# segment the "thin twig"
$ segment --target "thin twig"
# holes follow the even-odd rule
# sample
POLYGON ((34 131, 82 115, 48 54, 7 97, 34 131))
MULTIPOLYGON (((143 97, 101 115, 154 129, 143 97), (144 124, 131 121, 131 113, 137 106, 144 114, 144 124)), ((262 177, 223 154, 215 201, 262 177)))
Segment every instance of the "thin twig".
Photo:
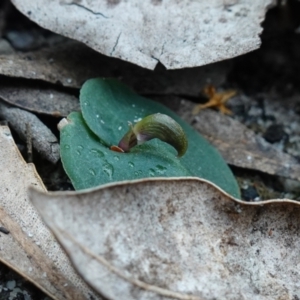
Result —
POLYGON ((32 136, 31 127, 30 123, 26 123, 26 141, 27 151, 27 155, 28 163, 31 163, 33 161, 32 152, 32 136))

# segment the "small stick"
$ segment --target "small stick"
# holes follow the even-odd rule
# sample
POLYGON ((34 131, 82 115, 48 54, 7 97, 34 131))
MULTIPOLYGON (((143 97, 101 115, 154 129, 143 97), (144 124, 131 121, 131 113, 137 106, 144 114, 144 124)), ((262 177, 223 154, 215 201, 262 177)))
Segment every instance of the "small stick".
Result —
POLYGON ((33 159, 32 146, 32 136, 31 127, 30 123, 26 123, 26 141, 27 151, 27 155, 28 163, 32 163, 33 159))

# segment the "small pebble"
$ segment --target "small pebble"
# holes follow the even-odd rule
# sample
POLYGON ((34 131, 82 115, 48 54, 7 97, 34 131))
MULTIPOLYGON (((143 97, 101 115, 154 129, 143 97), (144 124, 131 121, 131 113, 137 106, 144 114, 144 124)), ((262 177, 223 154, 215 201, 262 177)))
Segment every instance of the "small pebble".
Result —
POLYGON ((12 281, 8 281, 6 284, 6 286, 9 290, 13 290, 16 286, 16 281, 14 280, 10 280, 12 281))
POLYGON ((286 135, 285 131, 284 130, 283 125, 276 124, 272 124, 274 125, 269 126, 263 136, 267 142, 274 143, 281 141, 286 135))
POLYGON ((259 195, 257 191, 253 186, 250 186, 245 189, 241 189, 242 199, 244 199, 246 201, 257 201, 258 198, 259 200, 259 195))
POLYGON ((6 37, 12 46, 14 48, 18 50, 24 51, 28 51, 36 49, 40 47, 45 44, 45 39, 42 34, 37 31, 33 30, 26 30, 20 31, 14 30, 10 30, 6 32, 6 37))
POLYGON ((7 40, 4 39, 0 39, 0 54, 3 55, 11 54, 15 51, 14 50, 10 45, 7 40))

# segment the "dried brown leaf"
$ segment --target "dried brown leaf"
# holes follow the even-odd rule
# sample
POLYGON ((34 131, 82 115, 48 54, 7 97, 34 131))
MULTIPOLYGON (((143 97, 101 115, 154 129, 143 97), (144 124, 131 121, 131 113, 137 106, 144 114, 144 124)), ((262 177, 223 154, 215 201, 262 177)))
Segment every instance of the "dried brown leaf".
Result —
POLYGON ((216 0, 210 1, 138 1, 74 1, 70 0, 64 1, 57 0, 53 1, 43 0, 36 2, 29 0, 14 0, 12 1, 21 12, 43 27, 60 34, 80 41, 103 54, 132 62, 145 68, 154 69, 159 61, 169 69, 175 69, 199 66, 226 59, 257 49, 260 44, 259 34, 263 31, 261 25, 266 9, 276 1, 271 0, 233 1, 216 0))
POLYGON ((75 96, 62 90, 59 90, 51 85, 47 85, 37 84, 33 81, 23 81, 19 79, 13 80, 7 81, 2 80, 0 83, 0 98, 1 98, 8 103, 34 112, 56 116, 66 116, 73 111, 80 111, 79 99, 75 96))
POLYGON ((271 174, 293 179, 300 181, 300 165, 296 158, 277 149, 256 134, 238 121, 212 110, 203 110, 196 117, 191 113, 195 105, 187 101, 179 101, 174 99, 166 104, 174 109, 185 121, 189 123, 215 146, 220 152, 227 163, 238 167, 255 170, 271 174))
POLYGON ((233 97, 237 94, 237 90, 228 90, 221 92, 217 92, 215 86, 214 86, 210 84, 205 87, 203 91, 206 96, 208 97, 208 101, 205 103, 196 105, 193 110, 193 114, 197 114, 202 110, 204 109, 213 107, 218 109, 221 113, 230 115, 233 113, 225 105, 228 100, 233 97))
POLYGON ((89 295, 93 295, 97 299, 102 299, 96 297, 90 289, 79 277, 75 272, 70 263, 68 258, 55 239, 43 222, 35 209, 28 199, 27 190, 30 185, 45 193, 46 190, 40 178, 36 172, 33 164, 26 164, 13 141, 11 134, 8 127, 2 126, 0 129, 0 167, 1 171, 0 184, 0 225, 8 230, 10 234, 4 234, 0 233, 1 241, 0 261, 4 263, 30 281, 54 299, 89 299, 89 295))
POLYGON ((231 197, 207 181, 195 178, 159 179, 157 178, 112 184, 82 192, 52 193, 46 194, 32 189, 29 196, 46 223, 66 250, 76 268, 86 281, 102 294, 111 299, 126 299, 130 300, 163 299, 245 299, 253 300, 271 299, 293 299, 300 296, 298 272, 300 243, 298 238, 300 203, 295 201, 286 199, 247 203, 231 197))
POLYGON ((9 55, 0 55, 0 74, 31 79, 38 79, 53 83, 59 83, 67 87, 80 88, 85 81, 94 77, 119 77, 120 79, 140 93, 163 94, 175 94, 193 96, 199 95, 201 88, 205 85, 208 78, 213 81, 216 85, 221 84, 225 79, 226 75, 230 68, 231 63, 227 61, 201 67, 189 69, 167 71, 161 66, 157 68, 154 72, 120 60, 113 58, 109 58, 98 53, 78 42, 66 40, 66 42, 47 48, 37 51, 22 53, 16 53, 9 55))
POLYGON ((47 126, 40 121, 35 115, 27 111, 17 108, 9 106, 2 102, 0 102, 0 118, 8 121, 11 126, 20 136, 25 142, 28 138, 32 140, 32 144, 37 151, 45 158, 51 162, 56 163, 60 158, 59 146, 58 141, 56 137, 47 126))

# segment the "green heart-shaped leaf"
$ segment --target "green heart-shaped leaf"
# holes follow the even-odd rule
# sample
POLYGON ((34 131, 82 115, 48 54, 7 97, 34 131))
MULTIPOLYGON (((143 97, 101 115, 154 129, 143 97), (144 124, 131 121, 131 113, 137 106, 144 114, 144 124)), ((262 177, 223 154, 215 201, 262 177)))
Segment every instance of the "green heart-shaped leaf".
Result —
POLYGON ((102 79, 98 78, 89 80, 83 85, 80 94, 82 113, 73 113, 68 116, 70 123, 61 129, 61 155, 64 167, 73 184, 76 189, 83 189, 110 182, 149 177, 162 177, 197 176, 211 181, 235 197, 239 197, 239 189, 236 181, 231 171, 216 149, 212 146, 192 128, 171 111, 162 105, 137 95, 124 85, 116 80, 112 79, 102 79), (168 115, 178 122, 184 130, 187 136, 189 145, 186 153, 181 159, 177 158, 177 152, 169 145, 156 139, 150 141, 142 145, 132 148, 129 153, 120 153, 111 151, 109 147, 118 143, 128 129, 128 122, 134 123, 147 116, 158 112, 168 115))
POLYGON ((176 152, 172 147, 158 140, 154 140, 136 147, 129 153, 114 152, 100 142, 98 137, 92 133, 87 126, 80 113, 74 112, 68 116, 70 123, 61 130, 61 137, 62 145, 61 152, 64 166, 76 189, 83 189, 114 181, 118 181, 148 177, 169 176, 178 176, 178 172, 183 176, 191 176, 190 172, 182 165, 178 159, 174 159, 176 152))

